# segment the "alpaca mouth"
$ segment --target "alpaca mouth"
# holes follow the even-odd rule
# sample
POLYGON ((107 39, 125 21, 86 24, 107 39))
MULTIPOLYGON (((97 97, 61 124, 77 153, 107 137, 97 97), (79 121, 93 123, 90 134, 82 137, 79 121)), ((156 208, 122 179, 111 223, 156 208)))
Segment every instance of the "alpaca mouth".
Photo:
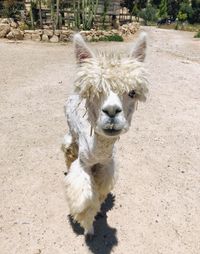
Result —
POLYGON ((118 129, 111 128, 107 129, 103 129, 104 133, 109 136, 116 136, 120 134, 121 132, 121 128, 120 130, 118 129))

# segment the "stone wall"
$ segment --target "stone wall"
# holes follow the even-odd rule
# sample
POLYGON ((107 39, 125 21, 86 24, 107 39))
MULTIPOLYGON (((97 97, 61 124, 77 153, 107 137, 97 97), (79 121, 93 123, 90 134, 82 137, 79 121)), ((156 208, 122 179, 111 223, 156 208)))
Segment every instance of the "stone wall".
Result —
POLYGON ((7 19, 0 19, 0 38, 6 38, 11 39, 22 40, 24 37, 24 32, 19 29, 19 24, 15 22, 14 21, 14 20, 10 18, 5 18, 7 19))
MULTIPOLYGON (((14 20, 10 18, 6 18, 8 19, 0 19, 0 38, 6 38, 12 40, 24 40, 22 39, 28 40, 50 42, 54 43, 59 42, 66 42, 71 41, 71 39, 74 33, 74 31, 69 29, 65 27, 64 26, 62 30, 56 30, 54 31, 47 26, 44 26, 44 29, 28 30, 23 30, 20 28, 24 25, 23 24, 14 22, 14 20)), ((139 24, 137 23, 129 23, 119 27, 119 29, 113 29, 108 31, 102 30, 98 30, 92 29, 88 31, 80 31, 80 32, 84 37, 87 41, 98 41, 103 39, 103 37, 113 35, 119 35, 125 38, 130 35, 136 33, 139 28, 139 24)))

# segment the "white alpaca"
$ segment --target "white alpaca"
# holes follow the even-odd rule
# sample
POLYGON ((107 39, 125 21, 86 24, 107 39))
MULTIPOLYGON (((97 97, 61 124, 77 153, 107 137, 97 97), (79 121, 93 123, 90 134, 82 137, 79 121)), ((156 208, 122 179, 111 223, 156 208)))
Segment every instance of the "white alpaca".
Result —
POLYGON ((75 81, 75 94, 69 97, 66 103, 65 110, 69 128, 69 133, 65 136, 64 141, 63 148, 69 170, 65 179, 66 187, 66 193, 70 212, 74 219, 79 222, 84 229, 86 234, 94 234, 93 221, 108 193, 112 190, 116 180, 116 172, 113 154, 113 147, 120 134, 127 132, 131 123, 131 119, 138 100, 145 101, 146 97, 148 83, 142 63, 145 57, 146 43, 146 35, 142 33, 132 50, 129 56, 123 57, 114 52, 108 53, 99 53, 95 56, 88 48, 81 36, 78 33, 74 38, 75 52, 78 65, 77 77, 75 81))

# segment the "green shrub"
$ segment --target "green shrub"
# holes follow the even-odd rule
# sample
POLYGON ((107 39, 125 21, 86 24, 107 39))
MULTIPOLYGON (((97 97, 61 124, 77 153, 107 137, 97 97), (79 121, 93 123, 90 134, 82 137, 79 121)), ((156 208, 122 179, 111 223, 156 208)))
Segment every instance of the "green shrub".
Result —
POLYGON ((192 23, 200 23, 200 1, 198 0, 193 0, 191 1, 193 10, 192 23))
POLYGON ((140 11, 139 16, 144 20, 144 24, 147 25, 148 25, 149 21, 151 23, 153 23, 157 21, 157 9, 150 5, 147 6, 147 7, 140 11))
POLYGON ((200 38, 200 31, 199 31, 195 34, 194 38, 200 38))
POLYGON ((159 7, 159 13, 158 13, 160 18, 162 19, 167 18, 168 15, 167 10, 167 0, 161 0, 159 7))
POLYGON ((99 41, 118 41, 122 42, 123 41, 123 37, 117 34, 115 34, 113 35, 103 36, 99 38, 99 41))
POLYGON ((14 0, 6 0, 5 2, 4 0, 2 4, 1 2, 2 8, 2 12, 3 16, 9 18, 13 18, 17 16, 18 15, 20 15, 20 10, 23 10, 24 8, 24 3, 18 2, 14 0))
POLYGON ((187 15, 187 13, 184 13, 181 11, 180 10, 177 16, 178 20, 181 22, 187 21, 186 20, 188 16, 187 15))
POLYGON ((194 23, 193 19, 194 9, 193 11, 191 4, 190 6, 189 2, 184 2, 180 4, 180 9, 177 17, 178 17, 180 12, 186 14, 187 17, 185 18, 187 19, 189 23, 194 23))
POLYGON ((24 30, 22 31, 26 30, 29 30, 31 27, 27 24, 25 22, 21 22, 19 26, 20 30, 24 30))

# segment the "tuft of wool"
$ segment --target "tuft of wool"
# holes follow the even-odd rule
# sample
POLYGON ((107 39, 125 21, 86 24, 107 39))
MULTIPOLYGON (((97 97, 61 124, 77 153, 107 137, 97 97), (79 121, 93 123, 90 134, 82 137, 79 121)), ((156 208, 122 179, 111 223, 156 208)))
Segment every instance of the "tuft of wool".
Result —
POLYGON ((75 81, 75 89, 79 94, 83 98, 90 100, 94 100, 94 97, 99 97, 103 95, 108 95, 111 90, 116 93, 120 95, 126 92, 128 93, 129 91, 134 90, 138 99, 138 100, 145 101, 146 99, 146 95, 148 92, 148 83, 147 74, 143 66, 143 63, 131 58, 123 58, 119 55, 112 52, 110 53, 105 53, 99 52, 97 57, 89 58, 84 61, 78 68, 77 77, 75 81))

